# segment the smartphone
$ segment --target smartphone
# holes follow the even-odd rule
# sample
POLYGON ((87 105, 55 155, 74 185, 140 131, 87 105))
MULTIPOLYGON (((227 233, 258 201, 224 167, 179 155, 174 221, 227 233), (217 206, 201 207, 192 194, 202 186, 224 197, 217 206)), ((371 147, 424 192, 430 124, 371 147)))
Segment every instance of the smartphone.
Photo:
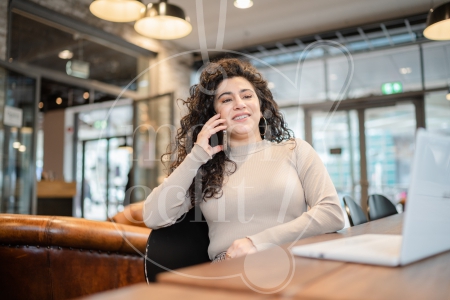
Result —
POLYGON ((223 150, 227 155, 227 148, 228 144, 227 139, 227 132, 226 130, 222 130, 212 135, 209 140, 209 143, 211 147, 214 147, 218 145, 222 145, 223 146, 223 150))
POLYGON ((223 150, 226 154, 227 148, 227 144, 228 146, 227 139, 227 134, 226 130, 222 130, 224 131, 220 131, 210 137, 209 141, 209 145, 210 143, 211 147, 214 147, 218 145, 223 145, 223 150))
POLYGON ((210 143, 211 147, 214 147, 218 145, 223 145, 224 143, 224 136, 226 140, 226 130, 221 130, 212 135, 209 139, 209 145, 210 143))

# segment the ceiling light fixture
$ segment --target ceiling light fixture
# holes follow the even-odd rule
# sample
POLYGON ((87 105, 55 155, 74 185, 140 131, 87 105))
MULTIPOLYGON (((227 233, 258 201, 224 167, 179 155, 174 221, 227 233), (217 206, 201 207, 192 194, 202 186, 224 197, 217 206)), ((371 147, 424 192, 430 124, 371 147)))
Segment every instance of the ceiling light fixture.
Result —
POLYGON ((130 153, 133 153, 133 147, 128 145, 126 140, 124 141, 126 142, 118 146, 118 149, 126 150, 130 153))
POLYGON ((403 67, 405 68, 400 68, 399 71, 402 75, 410 74, 412 71, 410 67, 403 67))
POLYGON ((60 52, 59 51, 58 57, 62 59, 71 59, 73 56, 73 52, 69 50, 64 50, 60 52))
POLYGON ((89 8, 92 14, 93 14, 99 18, 109 21, 116 22, 131 22, 136 20, 140 18, 145 11, 145 5, 141 1, 135 0, 96 0, 91 3, 89 8))
POLYGON ((175 5, 169 4, 168 5, 167 0, 160 0, 160 2, 148 4, 146 11, 142 18, 136 21, 134 27, 137 32, 147 37, 157 39, 168 40, 181 38, 187 36, 192 30, 192 26, 189 21, 189 19, 181 8, 175 5))
POLYGON ((251 0, 235 0, 234 2, 234 6, 238 8, 243 9, 249 8, 253 6, 253 1, 251 0))
POLYGON ((442 4, 433 9, 430 9, 427 19, 427 26, 423 33, 426 38, 433 40, 450 40, 450 2, 442 4))

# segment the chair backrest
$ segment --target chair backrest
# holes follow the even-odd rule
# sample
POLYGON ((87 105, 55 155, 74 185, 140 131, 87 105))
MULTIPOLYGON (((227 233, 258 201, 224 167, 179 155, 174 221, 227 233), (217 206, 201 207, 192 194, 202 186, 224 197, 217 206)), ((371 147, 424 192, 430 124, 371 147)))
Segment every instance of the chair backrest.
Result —
POLYGON ((351 226, 354 226, 368 222, 368 220, 366 216, 360 206, 349 196, 345 196, 344 195, 343 200, 345 207, 349 220, 351 226))
POLYGON ((373 194, 368 197, 368 209, 369 219, 371 220, 375 220, 396 214, 398 213, 393 203, 388 199, 385 196, 377 194, 373 194))
POLYGON ((197 205, 184 215, 173 225, 152 231, 149 237, 147 244, 145 264, 145 275, 148 282, 155 282, 157 274, 162 272, 190 266, 210 261, 208 254, 209 239, 208 232, 208 226, 201 213, 200 209, 197 205))

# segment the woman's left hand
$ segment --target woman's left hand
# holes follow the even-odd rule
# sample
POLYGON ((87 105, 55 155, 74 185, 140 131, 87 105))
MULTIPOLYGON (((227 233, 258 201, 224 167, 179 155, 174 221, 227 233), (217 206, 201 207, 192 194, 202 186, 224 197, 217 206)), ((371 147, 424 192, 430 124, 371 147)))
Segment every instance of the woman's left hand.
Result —
POLYGON ((239 239, 234 241, 227 251, 227 257, 225 258, 229 259, 238 257, 257 252, 256 248, 251 240, 247 238, 242 238, 244 239, 239 239))

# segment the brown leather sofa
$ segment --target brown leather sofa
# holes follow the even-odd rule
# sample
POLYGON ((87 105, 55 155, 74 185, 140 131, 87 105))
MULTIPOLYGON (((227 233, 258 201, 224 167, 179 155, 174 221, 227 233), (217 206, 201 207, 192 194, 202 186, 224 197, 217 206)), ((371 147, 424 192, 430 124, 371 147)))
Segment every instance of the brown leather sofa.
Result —
POLYGON ((0 294, 2 299, 68 299, 117 288, 131 284, 145 281, 144 270, 144 257, 147 240, 151 229, 119 224, 112 222, 102 222, 66 217, 0 214, 0 294))

